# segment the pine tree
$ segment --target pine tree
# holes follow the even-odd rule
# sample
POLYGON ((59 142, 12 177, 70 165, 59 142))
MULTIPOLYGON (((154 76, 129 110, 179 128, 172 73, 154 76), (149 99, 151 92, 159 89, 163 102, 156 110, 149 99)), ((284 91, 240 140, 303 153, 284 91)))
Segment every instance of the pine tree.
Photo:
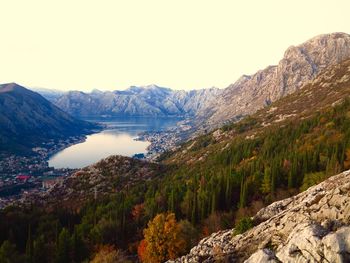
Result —
POLYGON ((264 193, 267 194, 271 192, 271 169, 269 167, 265 167, 264 172, 263 181, 261 186, 261 190, 263 194, 264 193))
POLYGON ((45 241, 43 234, 34 241, 33 250, 33 262, 38 263, 45 263, 49 261, 48 259, 48 255, 45 241))
POLYGON ((29 223, 28 231, 28 235, 26 245, 26 255, 27 261, 28 263, 32 263, 33 261, 33 254, 34 250, 33 245, 32 233, 31 229, 31 225, 29 223))
POLYGON ((70 262, 70 235, 67 229, 65 228, 63 228, 60 233, 58 239, 58 244, 56 254, 56 258, 55 262, 58 263, 65 263, 70 262))
POLYGON ((3 242, 0 248, 0 263, 18 263, 23 262, 23 260, 19 255, 15 245, 9 241, 7 240, 3 242))

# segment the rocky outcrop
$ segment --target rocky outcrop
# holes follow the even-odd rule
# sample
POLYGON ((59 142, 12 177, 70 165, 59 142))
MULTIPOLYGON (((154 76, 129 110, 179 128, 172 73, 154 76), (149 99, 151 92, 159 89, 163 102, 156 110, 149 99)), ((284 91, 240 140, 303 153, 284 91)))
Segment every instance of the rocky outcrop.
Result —
POLYGON ((66 177, 62 181, 46 191, 44 191, 27 195, 16 204, 24 206, 33 205, 40 207, 44 207, 48 208, 58 206, 73 209, 82 207, 85 203, 93 198, 100 199, 116 192, 120 192, 133 187, 135 185, 143 183, 154 178, 165 171, 162 165, 128 157, 114 155, 101 160, 96 163, 81 169, 66 177))
POLYGON ((250 76, 243 76, 235 83, 226 88, 211 105, 199 112, 197 116, 197 123, 206 128, 219 126, 222 122, 238 119, 245 115, 251 114, 255 112, 259 109, 284 96, 294 92, 313 79, 324 69, 331 65, 337 64, 349 58, 350 58, 350 35, 343 33, 334 33, 317 36, 298 46, 292 46, 287 49, 283 58, 277 66, 270 66, 250 76))
POLYGON ((234 229, 215 233, 204 239, 185 256, 172 262, 214 262, 219 259, 225 262, 285 262, 350 262, 350 171, 345 171, 293 197, 276 202, 259 211, 253 218, 257 225, 243 234, 234 235, 234 229))
POLYGON ((326 68, 350 58, 350 35, 343 33, 333 33, 317 36, 298 46, 292 46, 287 49, 278 65, 270 66, 251 75, 244 75, 233 84, 222 90, 214 88, 209 89, 186 91, 178 91, 153 85, 138 87, 133 86, 124 91, 109 91, 103 92, 96 90, 90 93, 86 93, 78 91, 70 91, 58 97, 45 91, 41 93, 63 110, 75 116, 81 117, 92 116, 116 116, 120 115, 161 117, 160 116, 195 117, 194 124, 195 130, 202 131, 220 126, 225 122, 237 120, 258 110, 281 98, 298 90, 315 77, 326 68))
POLYGON ((223 91, 216 88, 187 91, 178 91, 160 87, 153 85, 142 87, 131 87, 124 91, 110 91, 102 92, 96 90, 90 93, 86 93, 78 91, 71 91, 64 94, 59 97, 52 97, 51 94, 43 93, 43 96, 49 95, 52 102, 65 111, 77 117, 92 116, 101 116, 105 115, 110 116, 142 116, 157 117, 174 116, 178 117, 193 116, 199 111, 204 109, 223 91))

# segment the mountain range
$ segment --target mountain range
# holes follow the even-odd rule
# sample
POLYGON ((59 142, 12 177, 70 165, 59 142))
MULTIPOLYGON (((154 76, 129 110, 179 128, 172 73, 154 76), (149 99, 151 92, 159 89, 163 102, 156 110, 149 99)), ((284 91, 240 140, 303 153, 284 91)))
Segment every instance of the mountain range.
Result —
MULTIPOLYGON (((350 262, 350 193, 350 36, 342 32, 318 36, 298 46, 289 48, 277 66, 270 66, 251 76, 244 76, 224 90, 213 89, 193 92, 179 92, 153 85, 145 87, 132 87, 125 91, 103 92, 96 90, 90 93, 70 92, 51 96, 50 100, 75 116, 101 115, 184 116, 192 119, 194 128, 208 128, 212 129, 183 143, 176 149, 163 154, 154 162, 118 156, 111 156, 73 173, 52 186, 47 192, 40 191, 27 196, 16 206, 0 211, 0 231, 3 244, 14 242, 28 259, 37 258, 44 262, 65 258, 59 262, 83 262, 99 256, 112 258, 111 262, 137 262, 136 253, 143 262, 219 262, 350 262), (125 258, 122 249, 129 255, 125 258)), ((78 121, 37 94, 13 83, 0 86, 0 110, 5 113, 0 125, 10 132, 2 136, 9 141, 13 133, 19 139, 25 138, 26 142, 14 141, 17 145, 29 143, 33 138, 25 136, 32 132, 36 141, 41 127, 48 130, 42 137, 59 136, 68 127, 77 132, 79 126, 87 131, 94 125, 78 121)), ((0 252, 7 250, 1 245, 0 252)))
POLYGON ((270 66, 251 75, 244 75, 233 84, 229 86, 209 105, 205 109, 198 112, 197 116, 197 124, 207 127, 216 127, 225 122, 234 120, 253 113, 259 109, 270 104, 275 101, 302 88, 305 84, 314 78, 327 67, 341 62, 350 57, 350 35, 343 33, 331 33, 317 36, 298 46, 291 46, 285 51, 284 56, 278 65, 270 66))
POLYGON ((39 94, 25 88, 15 83, 0 85, 0 128, 0 152, 30 153, 32 147, 40 146, 44 142, 54 139, 62 139, 73 136, 89 133, 92 129, 97 128, 95 124, 90 123, 76 119, 64 112, 56 106, 51 103, 39 94))
MULTIPOLYGON (((84 229, 83 240, 91 241, 98 232, 103 240, 112 240, 120 248, 129 249, 131 244, 146 236, 141 229, 150 226, 153 218, 168 211, 175 213, 180 222, 187 222, 184 241, 190 244, 200 236, 205 237, 184 256, 174 259, 183 252, 176 251, 163 257, 179 262, 248 262, 348 262, 350 250, 349 231, 349 172, 339 173, 350 168, 350 59, 328 67, 301 88, 238 122, 228 124, 182 144, 178 150, 163 155, 156 164, 119 156, 112 156, 76 172, 45 194, 27 200, 28 204, 36 204, 52 210, 59 204, 59 209, 66 207, 68 211, 82 211, 81 219, 76 228, 84 229)), ((161 238, 159 244, 162 248, 165 242, 161 238)), ((156 235, 161 235, 162 231, 160 227, 156 235)), ((164 262, 148 260, 144 262, 164 262)))
POLYGON ((185 117, 194 116, 197 112, 206 108, 209 103, 221 93, 220 89, 215 88, 187 91, 177 91, 153 85, 139 87, 133 86, 126 90, 122 91, 103 91, 95 90, 90 93, 78 91, 70 91, 59 96, 46 92, 40 93, 63 110, 72 115, 77 117, 98 116, 141 116, 164 117, 185 117))
POLYGON ((96 116, 117 116, 121 115, 138 116, 163 116, 190 117, 194 130, 209 130, 219 126, 226 122, 238 120, 244 116, 251 114, 279 99, 298 90, 330 65, 336 64, 350 57, 350 35, 343 33, 331 33, 317 36, 297 46, 292 46, 287 49, 278 65, 270 66, 251 75, 244 75, 225 89, 219 89, 215 88, 189 91, 178 91, 153 85, 138 87, 133 86, 124 91, 100 91, 96 90, 90 93, 86 93, 79 91, 72 91, 61 94, 38 90, 58 107, 70 114, 77 117, 96 116))

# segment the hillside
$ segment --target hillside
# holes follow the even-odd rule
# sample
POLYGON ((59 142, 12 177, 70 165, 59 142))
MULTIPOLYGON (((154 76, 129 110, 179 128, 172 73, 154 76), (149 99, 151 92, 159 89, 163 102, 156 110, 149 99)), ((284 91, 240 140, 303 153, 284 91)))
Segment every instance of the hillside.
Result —
POLYGON ((317 36, 299 45, 289 47, 285 52, 283 57, 277 65, 268 66, 252 75, 244 75, 225 89, 219 89, 213 88, 209 89, 186 91, 178 91, 153 85, 137 87, 133 86, 123 91, 101 91, 95 90, 90 93, 78 91, 72 91, 58 95, 43 90, 42 95, 66 112, 76 117, 99 116, 123 116, 180 117, 188 117, 193 129, 183 136, 187 138, 194 134, 198 135, 206 130, 211 130, 229 122, 239 120, 246 116, 254 113, 258 110, 287 95, 299 90, 316 77, 329 66, 337 64, 350 58, 350 35, 343 33, 331 33, 317 36))
POLYGON ((278 65, 269 66, 264 69, 259 71, 252 75, 245 75, 224 90, 221 95, 206 108, 198 112, 197 119, 197 126, 210 127, 216 127, 226 121, 236 120, 253 113, 277 100, 302 88, 308 82, 313 79, 328 66, 333 65, 350 58, 350 35, 343 33, 334 33, 317 36, 297 46, 291 46, 285 51, 284 56, 278 65))
MULTIPOLYGON (((319 76, 302 87, 299 91, 282 98, 271 105, 260 110, 256 113, 247 117, 239 122, 226 125, 210 133, 196 138, 183 145, 181 149, 174 153, 166 161, 172 163, 195 162, 196 158, 204 160, 205 156, 214 149, 222 151, 230 146, 233 142, 239 138, 250 140, 258 139, 260 135, 264 136, 271 132, 277 132, 279 127, 287 130, 286 128, 294 125, 295 128, 302 123, 307 120, 311 121, 312 117, 320 115, 327 108, 335 106, 343 101, 347 98, 350 90, 350 59, 328 68, 319 74, 319 76)), ((317 123, 322 125, 323 123, 317 123)))
POLYGON ((59 234, 68 246, 69 257, 79 256, 69 261, 79 262, 92 257, 102 244, 125 251, 134 262, 136 253, 147 262, 162 262, 166 259, 175 259, 186 253, 201 239, 216 233, 203 241, 181 260, 187 262, 207 261, 233 259, 243 262, 256 252, 250 262, 256 261, 260 257, 275 260, 304 259, 306 251, 310 251, 309 259, 314 262, 348 255, 342 254, 348 243, 341 241, 348 232, 348 181, 349 173, 345 172, 336 177, 330 177, 350 168, 350 59, 320 70, 318 75, 295 92, 284 97, 236 123, 231 123, 204 135, 195 138, 182 145, 178 150, 164 154, 156 164, 124 157, 113 156, 81 170, 49 190, 49 194, 25 197, 18 205, 0 212, 1 227, 0 232, 0 241, 9 240, 17 245, 19 251, 26 251, 26 243, 41 244, 35 251, 45 251, 47 261, 57 253, 60 241, 55 238, 59 234), (173 230, 179 233, 165 243, 162 235, 167 235, 167 227, 158 227, 169 219, 173 230), (159 238, 153 239, 145 236, 159 232, 159 238), (328 245, 337 239, 340 248, 328 245), (323 181, 325 183, 296 195, 323 181), (244 232, 254 226, 251 231, 244 232), (328 222, 325 217, 333 220, 328 222))
POLYGON ((53 97, 47 93, 42 93, 55 104, 63 110, 74 116, 80 117, 93 116, 137 116, 160 117, 183 117, 194 116, 200 110, 204 108, 217 96, 221 93, 221 90, 215 88, 199 90, 185 91, 177 91, 153 85, 142 87, 133 86, 124 91, 106 91, 104 92, 96 90, 90 93, 86 93, 78 91, 70 91, 58 97, 53 97))
POLYGON ((88 201, 96 197, 101 199, 115 193, 126 191, 133 186, 137 186, 147 181, 156 179, 164 171, 164 167, 158 164, 154 164, 132 158, 120 156, 110 156, 94 164, 84 168, 78 171, 71 176, 65 179, 62 183, 57 185, 49 191, 39 196, 34 196, 30 199, 26 199, 27 203, 34 203, 48 207, 57 205, 57 200, 61 200, 60 206, 65 206, 71 208, 79 207, 83 205, 88 201))
POLYGON ((31 152, 31 148, 39 146, 44 142, 55 139, 63 139, 69 136, 80 135, 88 133, 94 128, 96 128, 95 124, 90 123, 78 120, 72 117, 55 106, 40 95, 21 86, 14 83, 0 85, 0 124, 1 128, 0 135, 0 152, 10 152, 22 154, 31 152))
POLYGON ((349 262, 350 258, 350 183, 350 171, 346 171, 327 180, 293 197, 276 202, 262 209, 252 218, 256 226, 239 235, 234 229, 218 232, 200 241, 198 245, 191 249, 189 254, 171 262, 240 262, 253 263, 258 262, 262 263, 293 262, 349 262))
MULTIPOLYGON (((163 155, 159 165, 117 156, 108 158, 94 165, 84 168, 51 189, 48 194, 21 200, 21 204, 35 204, 36 210, 32 212, 25 211, 27 206, 10 208, 0 213, 0 218, 4 223, 1 240, 9 239, 11 230, 17 234, 12 238, 21 249, 25 249, 26 231, 16 231, 27 227, 29 221, 35 228, 34 240, 44 237, 48 253, 55 253, 56 246, 51 229, 60 224, 59 231, 68 231, 72 238, 77 236, 87 251, 94 251, 99 244, 114 245, 132 255, 137 254, 137 249, 148 252, 145 242, 140 243, 151 220, 168 212, 174 213, 179 223, 183 247, 171 254, 164 254, 161 258, 174 259, 194 246, 196 241, 220 230, 235 227, 235 233, 242 232, 253 225, 257 225, 257 229, 231 239, 232 230, 217 233, 201 242, 183 261, 196 262, 199 253, 211 263, 213 252, 222 257, 232 256, 241 260, 247 259, 260 248, 270 248, 264 252, 272 257, 287 257, 295 237, 291 229, 295 226, 289 218, 298 217, 303 223, 294 228, 300 230, 307 240, 310 233, 320 230, 317 235, 311 234, 316 242, 316 253, 326 245, 322 238, 329 235, 325 240, 334 238, 334 230, 342 237, 343 220, 347 214, 347 203, 337 203, 329 208, 323 206, 321 210, 329 218, 342 221, 326 227, 323 218, 317 219, 321 212, 313 213, 299 206, 291 207, 293 203, 297 204, 309 199, 305 196, 317 196, 316 200, 324 203, 317 187, 291 199, 273 204, 264 210, 262 208, 276 201, 290 197, 340 172, 350 168, 350 59, 324 70, 314 79, 298 91, 285 97, 237 123, 230 124, 186 143, 179 150, 163 155), (19 215, 15 225, 12 220, 13 208, 19 215), (263 230, 271 223, 278 230, 272 231, 263 230), (249 218, 259 212, 253 221, 249 218), (336 212, 335 207, 345 214, 336 212), (315 219, 317 223, 308 224, 315 219), (278 239, 280 233, 286 234, 278 239), (258 238, 267 238, 264 242, 258 238)), ((326 182, 324 189, 327 200, 334 194, 328 190, 334 186, 330 182, 345 186, 344 181, 348 180, 348 172, 326 182)), ((293 255, 297 257, 302 255, 304 247, 298 247, 293 255)), ((85 252, 81 258, 92 256, 93 252, 85 252)), ((337 199, 342 200, 336 191, 337 199)), ((319 204, 315 201, 310 206, 319 204)))

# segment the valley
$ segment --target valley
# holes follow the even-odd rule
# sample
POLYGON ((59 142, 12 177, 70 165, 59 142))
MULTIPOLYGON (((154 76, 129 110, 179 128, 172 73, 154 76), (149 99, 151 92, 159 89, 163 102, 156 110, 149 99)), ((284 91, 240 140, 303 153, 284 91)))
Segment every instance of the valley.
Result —
POLYGON ((151 118, 129 117, 99 118, 86 118, 85 120, 93 123, 97 123, 102 127, 102 130, 87 136, 82 135, 68 138, 64 140, 52 140, 42 144, 38 147, 32 148, 33 154, 26 156, 22 156, 14 154, 2 154, 0 161, 0 208, 3 208, 15 202, 24 202, 31 195, 45 194, 53 186, 55 182, 60 183, 65 177, 69 176, 79 168, 83 168, 111 155, 118 154, 131 157, 136 156, 140 158, 154 159, 158 157, 163 148, 168 149, 174 146, 168 142, 158 141, 153 134, 160 133, 164 136, 168 134, 167 130, 174 126, 181 119, 175 118, 151 118), (52 181, 51 187, 43 187, 46 181, 52 181), (138 136, 142 133, 152 134, 148 137, 138 136), (27 177, 24 179, 18 179, 24 176, 27 177))
POLYGON ((302 44, 288 48, 277 66, 270 66, 250 76, 244 76, 227 88, 192 91, 177 91, 153 85, 139 87, 133 86, 124 91, 94 91, 90 93, 71 91, 63 93, 41 90, 43 97, 16 84, 0 85, 0 104, 7 113, 0 121, 4 129, 0 134, 3 143, 1 159, 2 189, 5 194, 13 183, 17 198, 1 199, 0 222, 0 241, 14 243, 19 254, 36 262, 41 258, 48 262, 82 262, 93 259, 100 253, 118 253, 113 262, 211 262, 346 262, 350 251, 348 244, 349 216, 350 120, 350 36, 344 32, 316 36, 302 44), (11 115, 9 104, 14 105, 17 115, 11 115), (40 136, 39 129, 47 131, 40 136), (17 187, 23 188, 20 196, 17 187))
POLYGON ((57 168, 83 168, 111 155, 121 155, 131 157, 137 155, 149 159, 154 158, 160 154, 161 146, 169 148, 171 140, 164 142, 156 140, 154 135, 150 137, 139 136, 142 134, 153 134, 157 133, 168 134, 168 129, 173 129, 176 124, 181 119, 175 118, 158 118, 136 117, 114 117, 110 118, 84 118, 87 120, 98 123, 104 127, 102 131, 88 136, 84 142, 66 148, 50 157, 48 165, 57 168))

